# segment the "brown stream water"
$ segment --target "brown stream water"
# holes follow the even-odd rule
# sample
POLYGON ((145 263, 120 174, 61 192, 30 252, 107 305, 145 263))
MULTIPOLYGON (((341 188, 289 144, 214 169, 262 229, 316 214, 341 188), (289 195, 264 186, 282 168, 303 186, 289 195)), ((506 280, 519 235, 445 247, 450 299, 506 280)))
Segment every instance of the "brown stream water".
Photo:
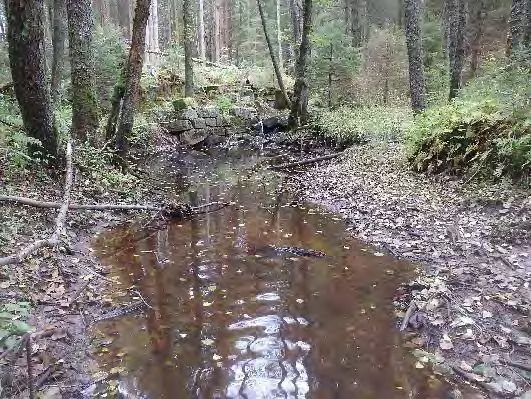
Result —
POLYGON ((171 162, 161 169, 161 184, 176 191, 177 196, 200 203, 228 199, 234 204, 220 211, 199 216, 189 221, 169 223, 162 228, 150 229, 133 224, 102 233, 93 245, 103 264, 111 265, 125 288, 133 286, 152 307, 141 313, 98 323, 93 329, 94 337, 107 337, 109 345, 100 357, 103 368, 123 367, 126 371, 118 380, 118 390, 123 398, 320 398, 382 398, 445 398, 449 389, 446 385, 414 367, 414 361, 402 346, 392 303, 397 286, 412 277, 413 265, 383 256, 374 256, 374 250, 351 238, 344 220, 299 200, 283 177, 267 172, 250 170, 257 157, 217 158, 190 159, 177 165, 171 162), (283 250, 280 246, 293 246, 325 252, 325 257, 307 257, 283 250))

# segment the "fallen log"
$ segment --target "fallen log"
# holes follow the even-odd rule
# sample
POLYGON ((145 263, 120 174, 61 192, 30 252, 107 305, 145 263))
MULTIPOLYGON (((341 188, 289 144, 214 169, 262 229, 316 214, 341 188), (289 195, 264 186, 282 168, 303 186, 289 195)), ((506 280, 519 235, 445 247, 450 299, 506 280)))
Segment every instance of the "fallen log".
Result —
POLYGON ((38 240, 24 248, 19 253, 5 257, 0 258, 0 266, 3 266, 11 264, 20 263, 30 255, 39 249, 45 247, 51 247, 56 248, 58 245, 63 231, 67 213, 69 208, 70 194, 73 179, 72 164, 72 147, 70 142, 67 144, 66 159, 67 164, 66 173, 64 195, 62 204, 58 204, 59 211, 56 219, 55 230, 52 236, 46 239, 38 240))
MULTIPOLYGON (((212 202, 195 207, 192 207, 187 204, 169 204, 164 206, 142 205, 102 204, 69 204, 67 209, 74 210, 98 210, 102 211, 107 210, 142 210, 156 212, 160 212, 169 216, 175 216, 189 213, 194 214, 198 214, 205 213, 221 209, 229 204, 222 202, 212 202)), ((0 202, 11 202, 41 208, 60 208, 62 204, 54 202, 48 202, 35 200, 30 198, 15 196, 0 195, 0 202)))
POLYGON ((268 167, 269 170, 278 170, 287 169, 291 168, 305 165, 321 161, 333 159, 343 155, 343 152, 338 152, 340 153, 336 153, 318 157, 290 163, 286 163, 278 165, 276 165, 268 167))

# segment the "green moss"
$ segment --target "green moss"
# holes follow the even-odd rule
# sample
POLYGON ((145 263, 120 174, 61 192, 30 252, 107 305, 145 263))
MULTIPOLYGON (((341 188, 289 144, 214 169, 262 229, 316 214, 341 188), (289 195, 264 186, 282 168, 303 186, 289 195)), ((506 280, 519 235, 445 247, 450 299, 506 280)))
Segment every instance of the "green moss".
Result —
POLYGON ((181 98, 173 100, 172 103, 174 110, 178 112, 184 110, 188 108, 192 108, 196 106, 196 103, 194 99, 189 97, 183 97, 185 98, 181 98))

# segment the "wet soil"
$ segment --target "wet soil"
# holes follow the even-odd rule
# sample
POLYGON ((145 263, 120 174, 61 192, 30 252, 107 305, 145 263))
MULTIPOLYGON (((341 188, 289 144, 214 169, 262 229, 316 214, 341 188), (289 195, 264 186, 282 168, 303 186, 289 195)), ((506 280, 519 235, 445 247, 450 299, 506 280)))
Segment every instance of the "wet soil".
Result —
MULTIPOLYGON (((199 397, 260 398, 447 398, 452 387, 420 369, 402 343, 392 302, 398 286, 414 277, 414 266, 382 254, 352 238, 343 219, 301 200, 296 184, 276 174, 252 168, 261 159, 257 154, 233 157, 217 153, 211 157, 190 154, 184 162, 163 161, 158 166, 168 188, 180 191, 181 198, 198 203, 230 199, 231 205, 223 210, 186 221, 154 226, 131 224, 104 231, 92 245, 101 262, 112 271, 112 276, 146 304, 144 312, 97 323, 90 330, 97 348, 95 356, 105 373, 106 384, 93 384, 85 394, 118 393, 129 398, 199 397), (302 256, 301 248, 322 251, 326 256, 302 256)), ((116 291, 113 302, 125 302, 123 292, 116 291)))

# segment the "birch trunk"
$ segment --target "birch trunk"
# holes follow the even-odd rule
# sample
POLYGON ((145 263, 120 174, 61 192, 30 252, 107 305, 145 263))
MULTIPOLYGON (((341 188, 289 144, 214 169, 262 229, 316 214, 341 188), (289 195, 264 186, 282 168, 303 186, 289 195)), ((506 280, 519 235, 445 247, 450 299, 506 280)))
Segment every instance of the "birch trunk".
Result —
POLYGON ((279 67, 281 71, 284 69, 283 64, 282 43, 281 21, 281 14, 280 1, 282 0, 276 0, 276 13, 277 35, 278 56, 279 66, 279 67))
POLYGON ((206 59, 205 35, 204 14, 204 0, 199 0, 199 48, 200 50, 199 53, 201 61, 206 59))

